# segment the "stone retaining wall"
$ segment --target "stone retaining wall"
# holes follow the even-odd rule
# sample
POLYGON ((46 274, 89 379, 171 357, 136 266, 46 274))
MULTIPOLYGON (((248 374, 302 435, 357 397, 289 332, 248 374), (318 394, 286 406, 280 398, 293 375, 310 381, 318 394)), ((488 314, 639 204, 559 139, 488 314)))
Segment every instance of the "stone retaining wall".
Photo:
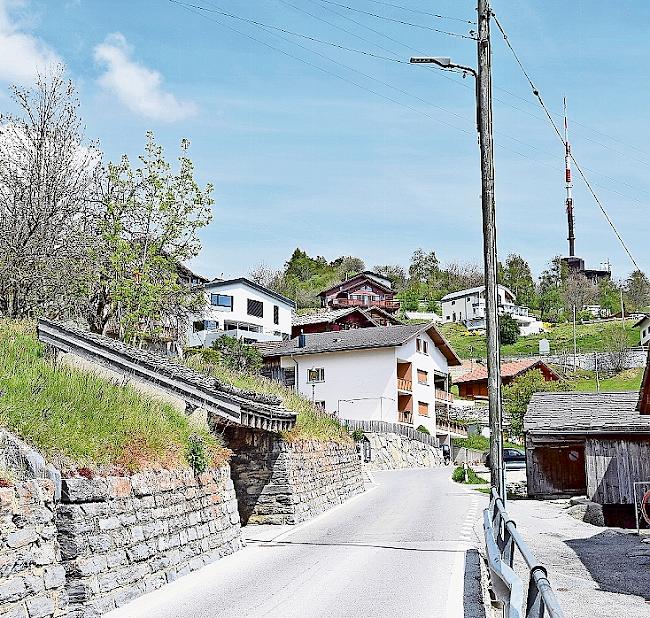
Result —
POLYGON ((426 444, 417 440, 412 440, 405 436, 393 433, 365 433, 366 438, 370 441, 371 449, 371 461, 369 465, 372 470, 385 470, 411 468, 423 468, 436 467, 441 464, 441 453, 440 449, 426 444))
POLYGON ((0 489, 0 616, 16 618, 40 618, 59 614, 66 605, 65 582, 65 571, 59 561, 54 520, 54 503, 55 483, 47 478, 19 482, 13 487, 0 489))
POLYGON ((354 445, 312 441, 289 443, 271 434, 231 426, 223 432, 227 445, 234 451, 231 460, 232 475, 237 495, 242 524, 294 524, 304 521, 341 503, 364 490, 362 466, 354 445))
POLYGON ((63 479, 62 500, 56 510, 56 525, 62 561, 66 574, 66 589, 69 600, 69 615, 83 617, 97 616, 236 550, 241 547, 240 525, 235 494, 228 465, 196 476, 190 470, 162 471, 137 474, 131 477, 81 478, 63 479))

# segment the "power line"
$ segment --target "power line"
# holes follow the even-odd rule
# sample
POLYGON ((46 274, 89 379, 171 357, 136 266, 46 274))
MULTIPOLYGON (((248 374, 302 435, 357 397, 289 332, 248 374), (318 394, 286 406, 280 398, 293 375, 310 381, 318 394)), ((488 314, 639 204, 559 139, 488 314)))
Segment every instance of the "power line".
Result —
MULTIPOLYGON (((494 12, 492 15, 507 45, 520 68, 527 80, 532 90, 533 95, 536 97, 547 116, 551 124, 562 144, 566 147, 566 143, 560 131, 551 114, 546 106, 538 89, 534 84, 518 55, 511 43, 507 34, 494 12)), ((584 182, 619 241, 637 270, 641 270, 628 247, 591 185, 578 162, 571 151, 570 156, 584 182)))
POLYGON ((476 22, 462 18, 446 16, 421 10, 403 6, 387 2, 380 0, 367 0, 370 2, 377 4, 391 7, 396 8, 414 13, 430 16, 435 18, 460 22, 472 25, 476 25, 476 22))
POLYGON ((420 24, 418 24, 374 13, 353 7, 330 0, 318 0, 321 2, 338 6, 354 12, 361 13, 375 18, 393 22, 408 26, 431 31, 455 37, 466 39, 475 40, 473 36, 443 30, 420 24))

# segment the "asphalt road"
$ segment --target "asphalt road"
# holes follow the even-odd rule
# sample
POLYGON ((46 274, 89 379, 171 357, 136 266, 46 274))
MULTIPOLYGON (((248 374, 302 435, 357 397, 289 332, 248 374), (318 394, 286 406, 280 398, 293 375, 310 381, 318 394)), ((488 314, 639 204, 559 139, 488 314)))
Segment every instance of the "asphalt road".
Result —
POLYGON ((421 470, 405 470, 374 473, 378 486, 309 522, 298 527, 250 527, 243 529, 249 543, 243 550, 182 578, 109 614, 111 618, 136 617, 140 618, 269 617, 281 618, 304 617, 371 617, 485 618, 480 596, 480 572, 473 527, 480 516, 481 496, 450 482, 451 468, 421 470))

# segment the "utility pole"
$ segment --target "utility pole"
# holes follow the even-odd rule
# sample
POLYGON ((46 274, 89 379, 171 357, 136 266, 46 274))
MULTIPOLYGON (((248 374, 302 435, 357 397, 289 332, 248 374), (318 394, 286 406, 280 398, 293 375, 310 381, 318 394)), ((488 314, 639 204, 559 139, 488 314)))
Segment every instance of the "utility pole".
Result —
POLYGON ((502 408, 498 310, 496 221, 495 209, 493 144, 490 23, 491 11, 488 0, 478 0, 478 40, 477 103, 482 185, 482 205, 485 279, 488 386, 490 434, 490 453, 491 483, 497 490, 504 503, 506 498, 505 475, 503 457, 502 408))

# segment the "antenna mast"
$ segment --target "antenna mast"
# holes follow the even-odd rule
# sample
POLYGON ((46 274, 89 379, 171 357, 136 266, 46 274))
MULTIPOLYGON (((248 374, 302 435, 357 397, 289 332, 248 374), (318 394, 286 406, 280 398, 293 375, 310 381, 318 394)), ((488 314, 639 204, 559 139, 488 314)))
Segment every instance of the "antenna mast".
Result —
POLYGON ((568 226, 569 257, 574 257, 575 253, 574 218, 573 207, 571 169, 570 163, 571 161, 571 150, 568 138, 568 124, 566 98, 564 97, 563 101, 564 107, 564 133, 565 155, 566 210, 568 226))

